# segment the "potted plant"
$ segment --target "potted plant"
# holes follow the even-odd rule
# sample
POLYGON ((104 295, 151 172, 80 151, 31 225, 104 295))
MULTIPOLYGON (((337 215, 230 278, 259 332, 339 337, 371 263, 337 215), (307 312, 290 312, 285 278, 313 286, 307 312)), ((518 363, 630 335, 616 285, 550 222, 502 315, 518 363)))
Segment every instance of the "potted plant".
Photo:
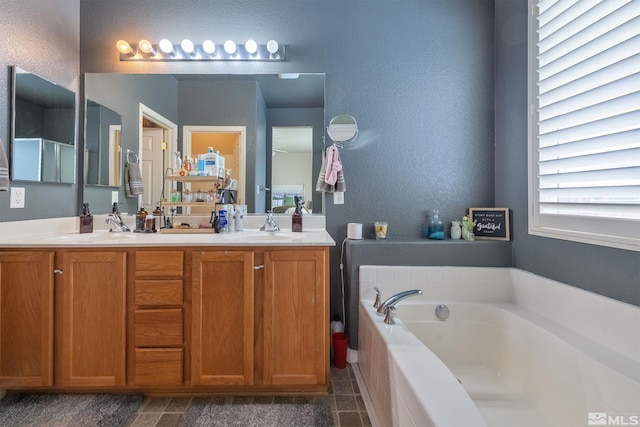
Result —
POLYGON ((466 240, 474 240, 474 229, 476 225, 477 221, 475 219, 473 222, 469 216, 464 216, 462 220, 461 234, 463 239, 466 240))

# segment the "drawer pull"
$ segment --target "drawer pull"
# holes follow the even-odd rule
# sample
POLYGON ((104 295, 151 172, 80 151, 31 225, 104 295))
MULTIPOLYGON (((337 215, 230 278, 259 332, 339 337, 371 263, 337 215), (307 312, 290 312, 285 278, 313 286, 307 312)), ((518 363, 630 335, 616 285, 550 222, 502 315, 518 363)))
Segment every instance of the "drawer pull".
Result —
POLYGON ((63 274, 63 270, 59 269, 55 269, 53 270, 54 274, 63 274))
POLYGON ((264 265, 258 265, 253 267, 254 269, 255 270, 264 269, 264 265))

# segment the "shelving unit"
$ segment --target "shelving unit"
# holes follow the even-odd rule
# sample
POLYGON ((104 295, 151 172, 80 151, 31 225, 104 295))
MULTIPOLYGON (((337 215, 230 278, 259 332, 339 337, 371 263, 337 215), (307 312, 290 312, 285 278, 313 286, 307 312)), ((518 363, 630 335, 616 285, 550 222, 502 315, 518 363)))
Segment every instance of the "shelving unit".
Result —
MULTIPOLYGON (((206 176, 194 176, 166 175, 164 179, 170 182, 191 183, 205 183, 215 185, 220 181, 218 177, 206 176)), ((179 202, 163 202, 162 205, 165 206, 180 206, 184 207, 197 206, 207 206, 211 207, 214 206, 215 201, 197 202, 187 202, 181 201, 179 202)), ((183 193, 184 189, 180 192, 183 193)))

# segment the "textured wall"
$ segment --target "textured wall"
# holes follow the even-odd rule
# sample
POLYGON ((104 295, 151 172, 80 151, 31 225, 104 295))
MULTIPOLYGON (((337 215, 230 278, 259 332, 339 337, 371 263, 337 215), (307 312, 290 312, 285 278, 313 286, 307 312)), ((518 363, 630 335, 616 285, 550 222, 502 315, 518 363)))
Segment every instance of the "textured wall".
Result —
POLYGON ((513 211, 514 231, 513 235, 514 265, 519 268, 625 302, 640 306, 640 252, 620 250, 598 246, 527 235, 527 46, 527 0, 496 0, 496 119, 496 184, 495 197, 497 205, 511 207, 513 211))
MULTIPOLYGON (((2 42, 0 46, 0 135, 8 158, 10 154, 9 146, 10 130, 10 97, 11 67, 16 65, 26 70, 67 88, 77 93, 79 85, 80 26, 79 22, 80 0, 49 1, 33 0, 1 0, 0 5, 0 28, 2 32, 2 42)), ((25 188, 25 209, 9 209, 9 192, 0 192, 0 220, 5 221, 51 217, 74 216, 78 211, 78 190, 82 186, 65 184, 35 184, 27 182, 11 183, 11 185, 25 188)))
MULTIPOLYGON (((494 201, 493 66, 493 0, 411 0, 407 1, 355 0, 300 1, 280 0, 250 2, 190 0, 178 2, 166 0, 132 2, 123 0, 81 1, 81 72, 140 72, 239 73, 326 72, 326 121, 337 114, 348 113, 356 116, 361 130, 356 141, 346 146, 341 154, 347 188, 344 205, 333 205, 331 196, 324 199, 328 231, 339 244, 345 236, 347 222, 361 222, 367 224, 366 235, 372 236, 372 221, 389 221, 389 238, 417 237, 429 209, 438 208, 444 221, 461 218, 468 206, 492 206, 494 201), (273 37, 287 46, 287 61, 278 63, 141 63, 120 62, 114 46, 120 37, 133 42, 143 38, 157 40, 164 37, 180 41, 183 37, 245 40, 250 37, 263 41, 273 37)), ((339 299, 339 250, 332 250, 332 295, 334 310, 339 299)))

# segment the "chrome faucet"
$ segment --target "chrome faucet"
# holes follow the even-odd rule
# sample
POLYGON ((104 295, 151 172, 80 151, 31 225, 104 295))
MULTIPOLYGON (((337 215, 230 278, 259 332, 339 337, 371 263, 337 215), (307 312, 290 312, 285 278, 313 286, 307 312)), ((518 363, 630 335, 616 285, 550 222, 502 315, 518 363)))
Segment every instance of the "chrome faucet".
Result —
POLYGON ((390 297, 381 304, 377 309, 377 314, 380 316, 387 316, 387 312, 391 309, 395 309, 395 305, 400 301, 406 298, 417 295, 423 295, 422 291, 418 289, 414 290, 410 290, 398 293, 390 297))
POLYGON ((266 221, 264 225, 260 228, 260 231, 267 231, 271 232, 276 231, 280 231, 280 229, 273 218, 273 216, 272 212, 268 212, 265 214, 266 220, 266 221))
POLYGON ((112 231, 132 231, 124 222, 121 217, 119 213, 113 213, 109 213, 105 221, 105 222, 111 226, 109 231, 114 232, 112 231), (114 226, 116 229, 114 230, 114 226))

